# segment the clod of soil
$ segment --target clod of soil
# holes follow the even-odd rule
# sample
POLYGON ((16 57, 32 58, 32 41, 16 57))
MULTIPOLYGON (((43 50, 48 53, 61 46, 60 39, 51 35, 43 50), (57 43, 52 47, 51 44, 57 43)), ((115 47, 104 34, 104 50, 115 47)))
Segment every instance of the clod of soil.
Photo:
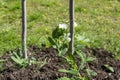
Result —
MULTIPOLYGON (((0 80, 55 80, 63 76, 68 76, 68 74, 59 72, 58 70, 62 68, 69 68, 69 66, 65 61, 63 58, 57 56, 57 50, 51 47, 49 48, 44 48, 44 46, 42 50, 35 46, 31 46, 29 50, 29 55, 30 57, 34 57, 39 61, 44 61, 46 58, 46 64, 42 67, 37 66, 39 65, 32 65, 25 68, 20 68, 14 64, 16 63, 12 61, 10 57, 11 57, 12 54, 8 54, 8 53, 1 57, 1 59, 5 59, 3 70, 0 73, 0 80), (34 54, 31 54, 32 53, 34 54)), ((120 80, 120 68, 119 70, 120 65, 120 61, 114 59, 113 55, 112 54, 108 52, 103 49, 92 49, 88 48, 83 51, 87 54, 87 55, 96 57, 98 59, 95 61, 91 62, 87 64, 87 68, 88 66, 89 68, 97 73, 97 76, 95 77, 91 77, 90 76, 91 80, 120 80), (104 66, 106 64, 113 68, 114 70, 114 72, 111 71, 104 66)))

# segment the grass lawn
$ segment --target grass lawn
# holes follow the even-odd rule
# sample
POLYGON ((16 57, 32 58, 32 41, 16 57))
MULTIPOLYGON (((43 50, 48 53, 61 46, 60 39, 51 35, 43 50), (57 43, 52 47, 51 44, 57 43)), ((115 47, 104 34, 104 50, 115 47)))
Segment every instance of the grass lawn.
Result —
MULTIPOLYGON (((119 57, 120 53, 120 30, 120 4, 117 0, 75 0, 75 22, 77 22, 78 26, 76 29, 76 33, 78 33, 90 39, 91 41, 90 46, 93 47, 101 47, 114 53, 118 55, 119 57)), ((42 43, 43 43, 47 44, 48 42, 46 38, 46 36, 50 35, 53 29, 60 23, 68 23, 69 21, 69 3, 68 5, 69 0, 27 0, 27 20, 28 24, 27 29, 27 44, 30 45, 32 44, 37 45, 40 47, 42 43)), ((0 0, 0 52, 1 54, 5 52, 6 51, 11 50, 16 48, 21 47, 21 0, 0 0)))

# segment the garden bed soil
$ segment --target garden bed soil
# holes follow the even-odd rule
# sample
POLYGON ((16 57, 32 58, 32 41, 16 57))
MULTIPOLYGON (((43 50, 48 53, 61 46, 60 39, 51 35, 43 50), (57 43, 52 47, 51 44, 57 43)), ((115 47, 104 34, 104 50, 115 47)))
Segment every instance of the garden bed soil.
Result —
MULTIPOLYGON (((57 56, 57 50, 53 48, 52 47, 48 48, 43 47, 43 49, 39 49, 39 48, 35 46, 31 46, 28 53, 30 57, 34 57, 35 58, 39 61, 44 61, 46 58, 46 64, 44 66, 40 67, 38 65, 34 65, 28 66, 25 68, 20 68, 17 66, 15 66, 15 62, 13 60, 12 62, 11 55, 12 55, 11 52, 13 51, 8 52, 3 56, 0 58, 5 60, 3 66, 4 66, 2 71, 0 73, 0 80, 56 80, 58 78, 65 76, 69 76, 68 74, 59 72, 58 70, 62 68, 66 68, 65 69, 69 68, 69 66, 65 61, 63 58, 57 56)), ((86 68, 90 67, 89 68, 97 73, 97 76, 95 77, 91 77, 90 76, 91 80, 120 80, 120 62, 119 60, 115 60, 113 55, 109 52, 104 50, 105 49, 95 49, 87 48, 83 50, 88 56, 92 56, 97 58, 96 60, 87 64, 86 68), (106 64, 113 68, 114 70, 114 72, 111 71, 105 67, 103 66, 106 64)), ((84 73, 83 73, 80 74, 84 75, 84 73)), ((84 70, 82 71, 84 72, 84 70)))

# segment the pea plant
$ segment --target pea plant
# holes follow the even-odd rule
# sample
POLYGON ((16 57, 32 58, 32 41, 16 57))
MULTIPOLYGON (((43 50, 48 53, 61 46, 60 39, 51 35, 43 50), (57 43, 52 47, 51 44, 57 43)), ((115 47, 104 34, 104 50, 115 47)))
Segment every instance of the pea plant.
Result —
MULTIPOLYGON (((64 24, 60 24, 53 30, 52 35, 51 37, 48 37, 48 39, 51 45, 58 50, 58 56, 60 56, 64 58, 68 63, 69 65, 70 63, 71 67, 69 70, 63 69, 58 70, 61 72, 69 73, 73 75, 72 78, 74 78, 76 80, 84 80, 88 77, 82 77, 82 74, 81 76, 80 71, 84 69, 86 64, 87 63, 95 60, 96 58, 86 56, 85 53, 84 53, 81 51, 84 47, 85 49, 85 46, 89 45, 90 40, 86 38, 85 37, 78 34, 75 34, 75 35, 74 39, 75 37, 74 44, 75 42, 74 46, 74 50, 75 50, 73 54, 67 54, 69 47, 69 42, 71 41, 70 36, 69 29, 68 31, 69 26, 67 24, 63 23, 64 24), (75 59, 76 57, 77 56, 78 61, 75 59)), ((87 76, 93 76, 98 75, 95 72, 89 69, 86 69, 86 72, 87 76)), ((75 28, 78 25, 74 22, 74 24, 76 24, 75 28)), ((87 78, 86 80, 89 80, 87 78)))
POLYGON ((13 52, 13 56, 11 56, 11 59, 15 62, 18 67, 24 68, 30 65, 35 64, 39 65, 40 68, 46 64, 46 60, 42 61, 44 62, 37 61, 34 57, 30 58, 26 58, 28 59, 22 57, 22 51, 20 50, 16 51, 18 52, 13 52))
MULTIPOLYGON (((67 78, 63 77, 65 78, 60 78, 60 80, 62 79, 63 80, 89 80, 88 77, 82 77, 81 73, 80 75, 80 69, 81 71, 84 67, 85 63, 87 63, 87 62, 95 60, 96 59, 92 57, 88 57, 83 53, 82 53, 80 48, 81 46, 79 45, 82 45, 81 42, 85 43, 83 45, 88 41, 89 41, 89 40, 82 37, 82 39, 80 35, 76 36, 78 35, 74 35, 74 29, 75 25, 74 18, 74 0, 69 0, 69 10, 70 24, 70 36, 71 42, 70 40, 68 50, 67 54, 68 54, 65 58, 67 61, 71 66, 72 67, 68 70, 64 69, 60 69, 59 71, 68 73, 72 74, 72 78, 67 78), (75 54, 74 54, 76 51, 78 58, 79 60, 80 58, 80 65, 81 66, 77 65, 77 62, 75 58, 75 54), (76 40, 73 39, 76 38, 76 40), (75 47, 75 51, 74 50, 75 47)), ((92 71, 88 69, 86 69, 86 70, 88 74, 88 76, 90 76, 89 74, 94 73, 95 76, 97 74, 92 71)))
MULTIPOLYGON (((80 73, 81 70, 84 69, 86 63, 91 61, 95 60, 95 58, 89 57, 88 57, 83 53, 81 52, 81 48, 85 46, 85 44, 86 46, 88 41, 89 43, 89 39, 83 38, 85 37, 78 35, 80 34, 75 34, 74 36, 74 27, 78 26, 76 25, 78 24, 74 22, 74 0, 70 0, 69 3, 69 10, 70 16, 69 14, 70 20, 70 31, 68 27, 69 27, 68 25, 64 23, 62 24, 60 24, 53 30, 52 35, 51 37, 48 37, 48 39, 52 46, 58 50, 58 55, 63 57, 71 66, 71 68, 67 70, 65 69, 61 69, 58 71, 67 73, 72 74, 72 77, 70 78, 64 77, 57 79, 60 80, 88 80, 88 77, 83 77, 80 73), (75 58, 76 54, 77 55, 79 60, 80 60, 79 65, 78 64, 75 58), (67 54, 67 55, 64 54, 68 53, 67 54)), ((90 74, 92 73, 96 74, 94 72, 88 69, 86 69, 86 72, 90 74)))
POLYGON ((70 42, 70 38, 69 37, 70 33, 66 33, 68 32, 67 28, 68 28, 67 24, 59 24, 59 26, 58 26, 54 29, 52 33, 52 37, 48 37, 48 39, 52 46, 58 50, 58 55, 61 56, 65 54, 68 48, 69 44, 68 43, 70 42))

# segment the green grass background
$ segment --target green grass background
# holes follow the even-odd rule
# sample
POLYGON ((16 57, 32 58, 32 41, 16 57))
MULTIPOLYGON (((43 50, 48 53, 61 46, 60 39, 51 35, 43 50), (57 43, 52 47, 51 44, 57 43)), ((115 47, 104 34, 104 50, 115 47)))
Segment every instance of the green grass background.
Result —
MULTIPOLYGON (((101 48, 105 48, 106 50, 110 51, 119 56, 120 54, 120 2, 116 0, 75 0, 75 22, 77 22, 78 26, 75 31, 75 32, 80 34, 91 40, 91 47, 101 48)), ((36 45, 40 47, 42 43, 48 43, 46 36, 51 35, 52 30, 60 23, 68 23, 69 21, 69 0, 27 0, 27 24, 28 22, 27 29, 27 45, 31 45, 32 44, 36 45)), ((5 53, 3 52, 7 51, 21 47, 21 0, 0 0, 0 54, 5 53)))

